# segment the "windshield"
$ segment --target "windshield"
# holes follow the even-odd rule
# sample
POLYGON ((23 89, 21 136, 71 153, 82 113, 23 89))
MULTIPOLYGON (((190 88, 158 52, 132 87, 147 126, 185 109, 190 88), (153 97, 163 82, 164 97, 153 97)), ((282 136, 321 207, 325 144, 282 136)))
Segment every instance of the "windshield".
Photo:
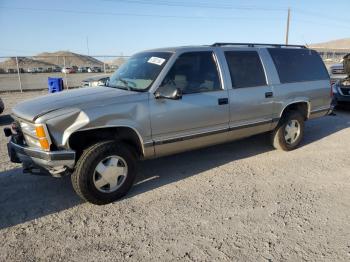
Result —
POLYGON ((130 58, 111 76, 107 86, 117 88, 135 91, 146 91, 153 83, 169 59, 172 53, 166 52, 144 52, 135 55, 130 58))

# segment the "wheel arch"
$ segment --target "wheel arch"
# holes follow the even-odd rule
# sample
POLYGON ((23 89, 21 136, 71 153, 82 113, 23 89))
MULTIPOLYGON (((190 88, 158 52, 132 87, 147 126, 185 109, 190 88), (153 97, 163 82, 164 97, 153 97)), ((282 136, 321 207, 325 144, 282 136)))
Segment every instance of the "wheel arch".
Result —
POLYGON ((135 128, 128 126, 110 126, 104 127, 93 128, 78 130, 72 133, 69 137, 67 141, 68 147, 75 151, 78 159, 79 158, 83 150, 95 143, 105 140, 118 140, 128 144, 132 146, 136 150, 137 158, 144 158, 145 154, 144 142, 140 134, 135 128))
POLYGON ((301 112, 305 119, 305 120, 309 119, 311 112, 311 105, 309 101, 305 100, 300 100, 296 101, 293 101, 286 104, 281 111, 280 115, 279 116, 281 120, 285 114, 290 111, 297 111, 301 112))

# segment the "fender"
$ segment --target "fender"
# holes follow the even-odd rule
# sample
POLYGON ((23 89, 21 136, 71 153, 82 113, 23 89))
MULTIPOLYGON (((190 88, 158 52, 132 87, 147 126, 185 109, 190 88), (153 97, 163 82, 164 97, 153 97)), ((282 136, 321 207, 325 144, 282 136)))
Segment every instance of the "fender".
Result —
POLYGON ((281 118, 283 114, 287 107, 293 104, 302 103, 306 103, 307 105, 307 114, 306 118, 308 119, 310 118, 311 110, 311 104, 309 100, 305 99, 297 99, 292 101, 291 101, 285 104, 284 105, 282 110, 281 111, 279 115, 279 118, 281 118))

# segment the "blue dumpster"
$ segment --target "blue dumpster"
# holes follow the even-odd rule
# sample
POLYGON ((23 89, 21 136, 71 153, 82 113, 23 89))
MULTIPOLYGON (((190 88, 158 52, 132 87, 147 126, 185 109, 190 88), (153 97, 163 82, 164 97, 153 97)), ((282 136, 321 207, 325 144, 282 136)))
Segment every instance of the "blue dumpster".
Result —
POLYGON ((61 78, 53 78, 49 77, 48 80, 48 87, 49 93, 53 93, 62 91, 63 89, 63 79, 61 78))

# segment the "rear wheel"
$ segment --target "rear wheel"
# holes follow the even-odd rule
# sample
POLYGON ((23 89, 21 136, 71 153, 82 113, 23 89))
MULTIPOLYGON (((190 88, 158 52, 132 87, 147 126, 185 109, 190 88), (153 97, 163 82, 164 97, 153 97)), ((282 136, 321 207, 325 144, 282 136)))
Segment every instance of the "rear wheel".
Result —
POLYGON ((73 187, 77 194, 83 199, 94 204, 106 204, 114 201, 124 196, 128 192, 132 185, 136 175, 136 161, 131 149, 128 145, 114 141, 106 141, 94 145, 85 150, 78 161, 71 178, 73 187))
POLYGON ((300 143, 303 137, 304 133, 304 117, 298 112, 292 111, 286 114, 286 115, 280 122, 272 134, 272 144, 276 149, 280 149, 285 151, 289 151, 295 149, 300 143))

